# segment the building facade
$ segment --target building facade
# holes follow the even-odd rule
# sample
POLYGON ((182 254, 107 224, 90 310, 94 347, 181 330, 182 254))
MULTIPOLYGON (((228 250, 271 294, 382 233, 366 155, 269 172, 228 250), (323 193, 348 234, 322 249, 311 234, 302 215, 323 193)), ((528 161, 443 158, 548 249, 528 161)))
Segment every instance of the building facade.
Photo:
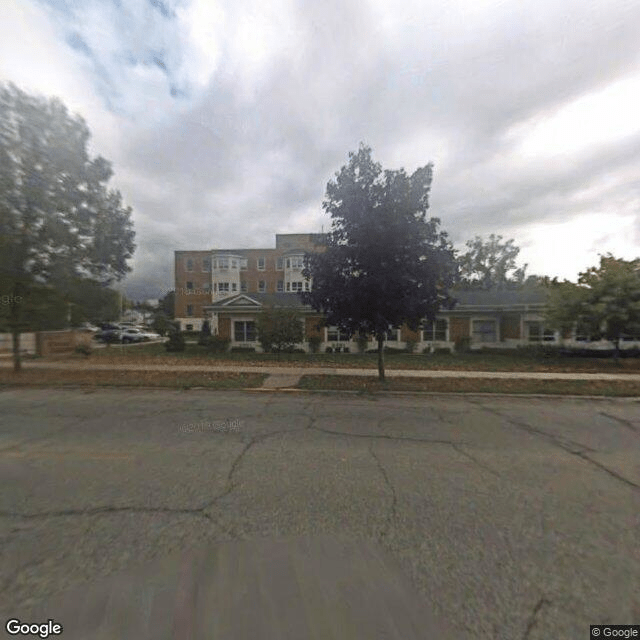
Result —
MULTIPOLYGON (((325 325, 322 315, 302 303, 298 292, 308 290, 313 285, 302 277, 304 253, 322 250, 322 234, 277 234, 275 249, 241 249, 175 252, 175 317, 183 331, 200 331, 205 320, 209 320, 212 333, 230 340, 231 346, 253 347, 260 351, 255 319, 264 308, 293 308, 299 313, 304 326, 304 341, 298 347, 308 351, 310 337, 319 338, 321 351, 330 350, 355 352, 358 348, 357 337, 346 335, 335 327, 325 325)), ((519 289, 493 290, 456 290, 451 293, 457 302, 451 310, 441 310, 434 323, 426 323, 415 331, 406 326, 388 329, 386 346, 402 349, 412 346, 417 352, 440 350, 495 348, 511 348, 534 344, 562 345, 567 347, 605 349, 612 347, 608 342, 591 343, 578 333, 563 335, 545 325, 544 316, 547 295, 543 289, 523 287, 519 289)), ((625 348, 640 348, 640 338, 630 337, 620 347, 625 348)), ((367 349, 378 346, 371 335, 367 349)))

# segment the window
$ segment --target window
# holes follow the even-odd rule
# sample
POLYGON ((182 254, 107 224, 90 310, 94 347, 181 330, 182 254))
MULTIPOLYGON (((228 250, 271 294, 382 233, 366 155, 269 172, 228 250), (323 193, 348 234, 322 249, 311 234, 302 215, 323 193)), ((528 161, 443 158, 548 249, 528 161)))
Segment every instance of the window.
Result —
POLYGON ((247 258, 244 258, 240 259, 240 269, 243 270, 247 270, 248 266, 248 260, 247 258))
POLYGON ((187 305, 186 312, 188 317, 189 316, 193 316, 193 305, 187 305))
POLYGON ((261 292, 266 292, 266 283, 264 280, 260 280, 258 284, 258 291, 261 292))
POLYGON ((232 285, 232 291, 235 292, 237 291, 237 283, 233 282, 232 285))
POLYGON ((390 326, 386 333, 385 337, 386 341, 394 341, 396 342, 400 340, 400 329, 398 328, 394 328, 390 326))
POLYGON ((241 281, 240 286, 240 291, 243 292, 247 292, 247 282, 245 281, 241 281))
POLYGON ((211 265, 211 261, 210 258, 204 258, 202 262, 202 271, 205 272, 210 272, 211 265))
POLYGON ((187 281, 186 286, 186 287, 188 290, 192 290, 193 288, 193 282, 191 281, 187 281))
POLYGON ((217 263, 218 270, 219 269, 228 269, 229 267, 229 259, 225 257, 221 258, 218 258, 217 263))
POLYGON ((422 339, 429 342, 436 341, 446 341, 447 337, 447 319, 437 319, 432 323, 428 323, 424 325, 422 333, 422 339))
POLYGON ((193 324, 186 324, 186 331, 193 331, 193 324))
POLYGON ((284 283, 282 280, 278 280, 277 283, 277 291, 279 292, 283 292, 284 290, 284 283))
POLYGON ((193 271, 193 260, 190 258, 189 257, 186 261, 186 270, 189 271, 193 271))
POLYGON ((472 336, 473 342, 488 343, 497 342, 496 320, 474 320, 473 325, 472 336))
POLYGON ((304 258, 300 256, 295 256, 286 259, 286 264, 287 268, 295 269, 299 269, 299 270, 303 269, 304 265, 304 258))
POLYGON ((238 267, 238 260, 236 259, 232 259, 231 262, 231 266, 233 269, 237 269, 238 267))
POLYGON ((308 280, 307 279, 304 283, 304 287, 305 291, 309 291, 310 289, 310 284, 308 280))
POLYGON ((529 342, 551 342, 555 341, 555 331, 543 326, 542 322, 528 322, 528 338, 529 342))
POLYGON ((284 261, 282 257, 278 257, 276 263, 276 270, 283 270, 284 266, 284 261))
POLYGON ((327 342, 342 342, 349 341, 351 337, 348 333, 341 330, 334 326, 327 327, 327 342))
POLYGON ((261 257, 257 259, 257 266, 258 270, 265 270, 265 258, 263 257, 261 257))
POLYGON ((208 292, 210 289, 211 284, 209 282, 205 282, 202 287, 205 292, 208 292))
POLYGON ((302 281, 299 281, 295 282, 290 282, 292 283, 287 282, 286 287, 287 287, 287 291, 291 291, 295 292, 304 290, 303 289, 303 285, 302 281))
POLYGON ((256 339, 256 335, 255 322, 251 321, 234 321, 234 340, 237 342, 254 342, 256 339))
POLYGON ((220 282, 222 283, 218 283, 218 291, 228 293, 230 289, 229 283, 227 282, 220 282))

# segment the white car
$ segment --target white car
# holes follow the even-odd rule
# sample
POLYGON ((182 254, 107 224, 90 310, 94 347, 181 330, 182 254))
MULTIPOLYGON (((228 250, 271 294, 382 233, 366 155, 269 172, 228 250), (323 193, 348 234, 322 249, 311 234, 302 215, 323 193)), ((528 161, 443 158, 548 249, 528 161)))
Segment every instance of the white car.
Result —
POLYGON ((146 341, 160 339, 160 335, 156 333, 143 331, 137 328, 123 328, 120 333, 120 338, 122 343, 133 343, 146 341))

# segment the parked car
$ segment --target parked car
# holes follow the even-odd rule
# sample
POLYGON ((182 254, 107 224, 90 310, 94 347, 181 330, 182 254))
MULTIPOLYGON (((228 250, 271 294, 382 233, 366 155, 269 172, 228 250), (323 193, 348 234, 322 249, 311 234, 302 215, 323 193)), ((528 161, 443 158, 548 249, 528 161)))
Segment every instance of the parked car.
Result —
POLYGON ((147 341, 160 338, 159 334, 140 330, 141 329, 130 327, 132 328, 126 328, 121 331, 121 341, 124 343, 133 343, 147 341))
POLYGON ((110 324, 102 324, 102 330, 94 334, 94 339, 104 342, 109 341, 120 341, 122 329, 116 325, 110 324))
POLYGON ((96 333, 100 331, 101 330, 99 327, 88 322, 83 322, 78 328, 81 330, 96 333))

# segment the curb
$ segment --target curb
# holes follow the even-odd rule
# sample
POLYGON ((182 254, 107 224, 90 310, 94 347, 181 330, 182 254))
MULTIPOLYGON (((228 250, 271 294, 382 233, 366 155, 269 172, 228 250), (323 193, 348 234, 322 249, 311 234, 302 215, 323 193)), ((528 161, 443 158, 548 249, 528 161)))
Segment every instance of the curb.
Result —
POLYGON ((264 388, 260 387, 219 389, 203 387, 171 387, 149 386, 107 385, 84 385, 76 383, 65 385, 37 384, 6 384, 0 383, 0 393, 14 389, 25 389, 29 388, 44 389, 89 390, 95 392, 104 390, 155 391, 161 392, 174 391, 182 392, 203 391, 210 393, 232 392, 255 393, 267 393, 332 394, 351 395, 364 397, 377 396, 425 396, 434 397, 438 396, 504 398, 556 399, 613 401, 617 402, 640 403, 640 397, 628 396, 582 395, 507 393, 471 392, 395 391, 316 390, 292 388, 264 388))

